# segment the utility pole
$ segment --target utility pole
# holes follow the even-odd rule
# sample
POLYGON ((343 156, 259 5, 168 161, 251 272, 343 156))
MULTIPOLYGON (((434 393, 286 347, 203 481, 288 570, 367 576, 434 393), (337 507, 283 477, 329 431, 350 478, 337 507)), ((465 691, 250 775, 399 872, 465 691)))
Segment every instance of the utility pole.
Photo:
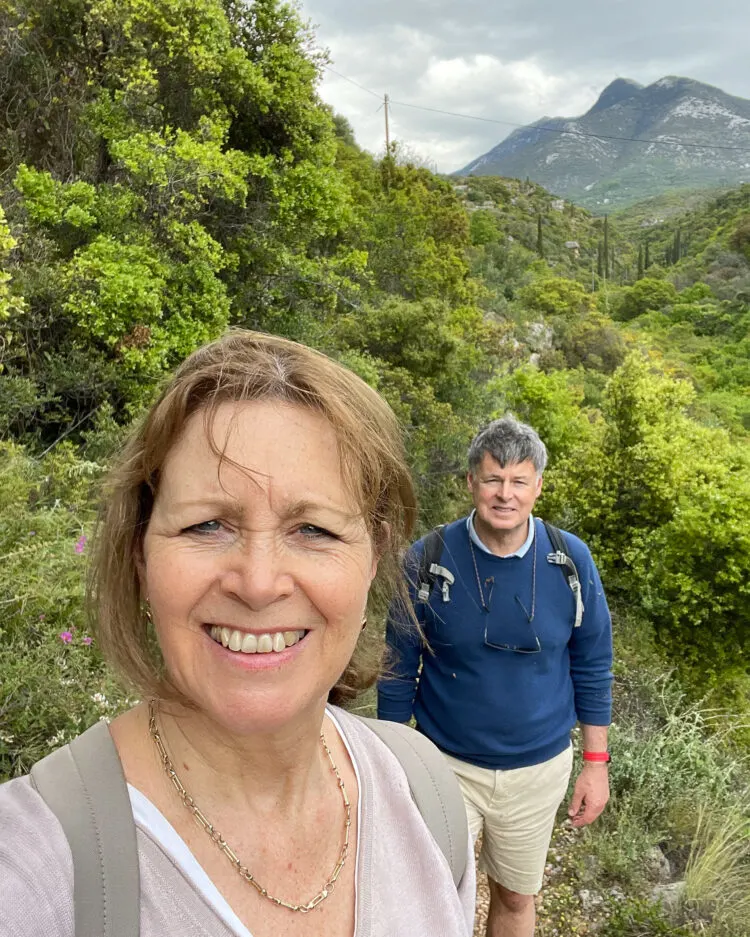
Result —
POLYGON ((385 93, 384 98, 385 128, 386 157, 390 155, 390 144, 389 121, 389 95, 385 93))

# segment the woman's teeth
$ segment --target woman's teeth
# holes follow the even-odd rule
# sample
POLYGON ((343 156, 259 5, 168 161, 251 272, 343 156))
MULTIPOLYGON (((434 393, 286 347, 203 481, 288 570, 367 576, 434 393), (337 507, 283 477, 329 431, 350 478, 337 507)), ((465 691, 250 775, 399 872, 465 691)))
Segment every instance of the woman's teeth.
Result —
POLYGON ((280 652, 294 645, 306 635, 305 630, 299 630, 271 633, 265 633, 257 635, 230 629, 226 627, 212 626, 210 630, 210 636, 216 642, 233 651, 247 654, 280 652))

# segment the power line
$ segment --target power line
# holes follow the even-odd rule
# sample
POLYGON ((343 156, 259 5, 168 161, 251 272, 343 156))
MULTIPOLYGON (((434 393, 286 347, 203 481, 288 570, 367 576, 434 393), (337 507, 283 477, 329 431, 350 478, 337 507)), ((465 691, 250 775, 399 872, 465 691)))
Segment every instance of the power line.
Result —
POLYGON ((369 89, 350 78, 338 72, 324 63, 324 68, 331 72, 338 77, 352 84, 362 90, 374 96, 382 102, 383 98, 384 97, 369 89))
POLYGON ((639 143, 668 146, 675 146, 699 149, 743 151, 750 151, 750 146, 732 146, 717 144, 698 144, 685 141, 673 140, 668 141, 655 139, 598 134, 584 131, 559 129, 545 126, 527 125, 496 119, 454 112, 391 100, 391 104, 450 116, 504 125, 531 131, 535 130, 563 135, 570 135, 605 140, 639 143))
MULTIPOLYGON (((701 144, 678 140, 661 140, 649 138, 630 137, 599 134, 578 130, 568 130, 544 126, 526 125, 499 119, 485 117, 402 102, 389 99, 389 104, 453 117, 472 120, 511 127, 519 129, 537 130, 543 132, 597 139, 601 140, 640 143, 652 145, 684 147, 694 149, 734 151, 750 152, 750 146, 732 146, 724 144, 701 144)), ((382 96, 338 72, 326 65, 326 69, 364 91, 382 100, 382 96)))

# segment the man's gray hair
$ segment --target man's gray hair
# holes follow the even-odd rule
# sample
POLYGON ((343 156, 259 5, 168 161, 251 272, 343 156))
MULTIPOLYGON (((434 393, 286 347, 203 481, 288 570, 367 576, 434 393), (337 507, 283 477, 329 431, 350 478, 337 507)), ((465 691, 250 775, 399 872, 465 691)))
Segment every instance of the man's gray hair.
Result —
POLYGON ((547 463, 547 449, 537 433, 532 427, 517 420, 513 416, 508 415, 490 423, 475 436, 470 445, 468 452, 469 472, 474 473, 482 462, 485 454, 489 454, 501 467, 526 461, 531 461, 538 475, 542 475, 547 463))

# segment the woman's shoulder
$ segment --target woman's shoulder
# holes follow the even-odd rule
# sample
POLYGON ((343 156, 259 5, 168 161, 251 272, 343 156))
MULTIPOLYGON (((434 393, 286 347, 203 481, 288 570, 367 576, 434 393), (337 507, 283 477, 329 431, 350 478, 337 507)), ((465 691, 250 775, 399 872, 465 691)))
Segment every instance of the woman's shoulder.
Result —
MULTIPOLYGON (((454 884, 452 869, 446 854, 436 838, 455 830, 442 830, 441 823, 431 824, 421 812, 412 795, 403 763, 404 751, 397 758, 390 744, 381 739, 372 723, 346 711, 331 707, 330 711, 353 754, 360 777, 360 802, 363 842, 360 855, 362 868, 368 873, 362 877, 376 888, 380 906, 379 919, 372 934, 387 934, 439 933, 458 937, 470 933, 474 913, 475 885, 473 853, 467 832, 463 836, 462 857, 466 858, 464 875, 458 888, 454 884), (394 930, 393 921, 399 921, 399 930, 394 930)), ((417 732, 399 724, 383 723, 379 728, 385 727, 414 748, 417 760, 422 756, 431 776, 430 785, 455 802, 465 823, 465 809, 454 777, 450 775, 453 789, 449 790, 431 773, 440 765, 449 772, 447 763, 433 761, 433 752, 423 748, 423 744, 433 746, 417 732)), ((372 898, 368 890, 359 895, 365 905, 372 898)), ((436 748, 434 758, 442 759, 436 748)), ((412 773, 412 783, 418 780, 412 773)))
POLYGON ((371 720, 362 718, 339 707, 329 706, 328 710, 345 742, 353 759, 358 774, 365 776, 368 783, 377 786, 384 785, 390 789, 392 794, 402 794, 409 803, 411 799, 407 779, 401 767, 401 763, 389 746, 371 727, 371 720))
POLYGON ((459 807, 461 822, 465 816, 463 801, 455 776, 439 750, 425 736, 403 724, 359 717, 343 710, 330 713, 335 718, 355 761, 356 768, 365 787, 384 794, 392 809, 404 816, 408 814, 415 820, 417 815, 434 835, 439 832, 435 828, 441 825, 435 815, 435 804, 442 804, 441 817, 453 816, 459 807))
POLYGON ((3 914, 0 923, 0 936, 31 937, 42 933, 51 937, 73 937, 73 873, 71 853, 65 836, 57 820, 33 786, 28 777, 24 776, 0 785, 0 828, 3 832, 0 842, 0 891, 3 897, 3 914))

